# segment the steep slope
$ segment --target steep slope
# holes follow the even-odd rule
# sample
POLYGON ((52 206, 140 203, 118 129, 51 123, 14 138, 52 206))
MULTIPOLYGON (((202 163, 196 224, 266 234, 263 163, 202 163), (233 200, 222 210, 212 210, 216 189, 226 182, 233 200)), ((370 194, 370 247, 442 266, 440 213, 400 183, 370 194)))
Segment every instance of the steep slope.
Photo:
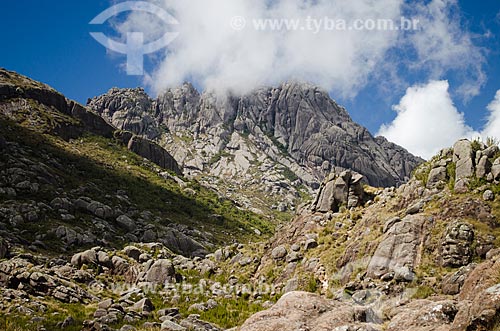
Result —
POLYGON ((240 209, 232 202, 222 198, 215 192, 183 178, 177 163, 165 150, 153 142, 124 131, 117 131, 96 114, 61 95, 49 87, 12 72, 0 70, 0 190, 0 219, 4 239, 53 253, 93 245, 118 245, 123 242, 145 242, 160 241, 174 251, 188 255, 202 256, 216 244, 227 241, 229 237, 242 238, 255 235, 253 231, 270 232, 270 222, 240 209), (213 230, 202 231, 206 226, 213 230))
POLYGON ((293 221, 282 229, 271 239, 254 275, 255 283, 263 278, 285 294, 273 307, 250 318, 238 331, 314 330, 318 331, 341 330, 484 331, 500 330, 500 254, 499 230, 500 208, 500 149, 494 145, 489 147, 478 141, 461 140, 418 168, 410 182, 398 188, 363 191, 348 174, 327 178, 313 203, 300 211, 293 221), (351 201, 361 201, 369 195, 367 206, 346 208, 351 201))
POLYGON ((381 137, 375 138, 365 129, 352 121, 345 109, 336 104, 326 92, 312 85, 295 83, 286 83, 277 88, 262 88, 242 97, 229 96, 221 97, 209 92, 201 94, 188 84, 167 91, 155 100, 150 99, 142 89, 111 89, 107 94, 90 100, 88 105, 115 126, 159 141, 183 167, 187 174, 201 177, 206 182, 214 185, 231 197, 238 199, 241 204, 268 212, 266 206, 273 200, 275 209, 284 210, 295 206, 301 191, 307 193, 316 188, 325 176, 335 170, 351 169, 365 176, 367 182, 374 186, 382 187, 399 185, 408 180, 411 170, 423 161, 381 137))

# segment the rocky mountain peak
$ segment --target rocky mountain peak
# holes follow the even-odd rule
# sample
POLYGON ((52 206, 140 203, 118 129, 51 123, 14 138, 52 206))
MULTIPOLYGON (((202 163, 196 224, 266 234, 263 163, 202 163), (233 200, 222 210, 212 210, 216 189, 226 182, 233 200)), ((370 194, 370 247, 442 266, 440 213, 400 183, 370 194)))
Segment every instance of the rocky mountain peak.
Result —
MULTIPOLYGON (((240 191, 239 187, 252 187, 258 183, 269 183, 256 189, 276 193, 276 201, 284 202, 291 209, 300 193, 295 189, 302 184, 305 192, 310 193, 319 186, 325 176, 334 171, 352 170, 363 175, 368 184, 383 187, 400 185, 409 179, 411 170, 423 161, 397 146, 382 138, 374 138, 367 129, 353 122, 346 110, 335 102, 326 91, 309 83, 287 82, 275 87, 262 87, 242 96, 228 95, 222 96, 210 91, 199 92, 189 83, 169 89, 153 101, 141 90, 112 90, 106 94, 90 100, 88 105, 116 127, 154 139, 170 152, 188 175, 211 181, 210 177, 222 178, 225 186, 240 191)), ((239 202, 244 205, 253 206, 252 198, 239 202)))

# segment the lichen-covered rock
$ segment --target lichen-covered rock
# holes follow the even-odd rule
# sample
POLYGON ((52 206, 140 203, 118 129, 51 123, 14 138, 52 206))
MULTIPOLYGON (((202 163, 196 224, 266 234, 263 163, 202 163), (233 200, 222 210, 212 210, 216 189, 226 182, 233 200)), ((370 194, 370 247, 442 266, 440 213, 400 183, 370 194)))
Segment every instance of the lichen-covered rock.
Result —
POLYGON ((472 226, 463 222, 455 222, 449 226, 445 234, 445 236, 442 242, 441 264, 445 267, 457 267, 464 266, 470 263, 473 253, 471 246, 474 239, 474 232, 472 226))
POLYGON ((348 208, 360 206, 364 202, 365 196, 362 180, 363 180, 363 176, 349 171, 345 171, 339 174, 331 174, 320 187, 320 191, 312 207, 314 211, 316 211, 325 213, 330 211, 337 212, 342 205, 348 208))
POLYGON ((176 273, 172 261, 165 259, 156 260, 145 273, 143 279, 145 282, 149 282, 155 284, 160 284, 158 285, 174 282, 176 273))
POLYGON ((276 260, 280 260, 285 258, 287 254, 287 251, 285 247, 283 246, 279 246, 275 248, 274 248, 271 253, 272 258, 276 260))
POLYGON ((369 277, 380 278, 387 274, 392 274, 395 279, 405 281, 412 281, 414 276, 413 272, 421 244, 425 237, 426 233, 425 226, 427 222, 426 217, 416 215, 414 216, 407 216, 402 220, 393 224, 387 231, 370 261, 367 272, 369 277))

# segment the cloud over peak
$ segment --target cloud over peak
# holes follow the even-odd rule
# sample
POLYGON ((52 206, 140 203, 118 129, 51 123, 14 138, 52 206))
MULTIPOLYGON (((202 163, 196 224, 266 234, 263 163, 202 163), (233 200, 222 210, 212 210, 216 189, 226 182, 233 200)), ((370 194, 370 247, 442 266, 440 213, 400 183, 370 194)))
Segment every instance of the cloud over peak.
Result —
MULTIPOLYGON (((339 96, 353 97, 374 77, 398 78, 400 70, 422 73, 432 79, 442 79, 445 74, 451 71, 464 72, 464 84, 460 88, 462 95, 468 97, 476 95, 484 82, 483 66, 484 62, 480 49, 473 44, 470 33, 462 29, 461 20, 455 0, 413 1, 411 7, 402 0, 360 0, 356 1, 324 0, 187 0, 181 1, 163 0, 150 0, 176 17, 180 24, 176 28, 180 37, 155 59, 155 67, 148 79, 156 93, 188 80, 205 89, 226 90, 243 93, 262 85, 270 85, 293 79, 312 82, 339 96), (363 21, 392 20, 398 29, 389 30, 373 29, 355 30, 352 25, 358 20, 363 21), (404 31, 398 26, 403 16, 420 21, 417 31, 404 31), (282 27, 260 29, 257 23, 268 22, 269 19, 282 27), (385 74, 389 62, 394 64, 396 75, 385 74), (233 23, 235 17, 245 19, 236 29, 233 23)), ((132 12, 124 22, 119 22, 115 27, 123 35, 134 29, 145 33, 147 39, 155 39, 167 27, 152 19, 150 14, 132 12)))

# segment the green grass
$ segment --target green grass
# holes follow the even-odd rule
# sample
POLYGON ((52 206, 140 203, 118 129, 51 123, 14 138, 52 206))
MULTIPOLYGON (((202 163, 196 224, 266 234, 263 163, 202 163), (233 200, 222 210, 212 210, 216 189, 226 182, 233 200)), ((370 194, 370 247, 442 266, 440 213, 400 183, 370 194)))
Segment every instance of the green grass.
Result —
POLYGON ((448 187, 451 191, 454 190, 456 175, 456 163, 452 162, 450 162, 447 166, 447 174, 449 178, 448 187))
POLYGON ((233 155, 228 152, 224 150, 219 152, 213 156, 211 158, 209 161, 209 166, 212 166, 218 162, 223 158, 229 158, 232 160, 234 159, 234 155, 233 155))
MULTIPOLYGON (((187 182, 187 187, 196 190, 196 195, 192 196, 185 192, 175 181, 157 176, 160 168, 129 151, 119 143, 105 138, 88 135, 76 140, 67 142, 53 136, 41 134, 27 129, 8 120, 0 117, 0 129, 7 140, 16 141, 31 150, 27 158, 34 161, 46 162, 47 156, 61 164, 60 168, 49 168, 53 173, 62 178, 64 191, 76 190, 82 186, 86 187, 85 195, 109 205, 114 205, 119 202, 115 196, 117 190, 125 190, 133 204, 137 205, 139 210, 148 210, 160 219, 160 224, 167 225, 173 222, 211 231, 214 235, 217 243, 223 243, 234 239, 244 242, 257 238, 251 228, 257 228, 266 236, 270 235, 274 229, 274 224, 270 219, 239 208, 234 202, 220 197, 217 193, 200 185, 196 181, 187 182)), ((37 193, 18 196, 16 200, 34 200, 49 203, 56 195, 52 186, 45 186, 37 193)), ((33 235, 45 230, 45 224, 33 224, 33 235)), ((85 222, 79 224, 84 226, 85 222)))
POLYGON ((287 167, 285 167, 281 172, 281 173, 284 177, 286 179, 293 183, 294 182, 298 180, 299 178, 292 170, 287 167))
POLYGON ((413 294, 412 298, 415 299, 425 299, 435 294, 435 290, 430 287, 425 285, 421 285, 416 288, 416 292, 413 294))

